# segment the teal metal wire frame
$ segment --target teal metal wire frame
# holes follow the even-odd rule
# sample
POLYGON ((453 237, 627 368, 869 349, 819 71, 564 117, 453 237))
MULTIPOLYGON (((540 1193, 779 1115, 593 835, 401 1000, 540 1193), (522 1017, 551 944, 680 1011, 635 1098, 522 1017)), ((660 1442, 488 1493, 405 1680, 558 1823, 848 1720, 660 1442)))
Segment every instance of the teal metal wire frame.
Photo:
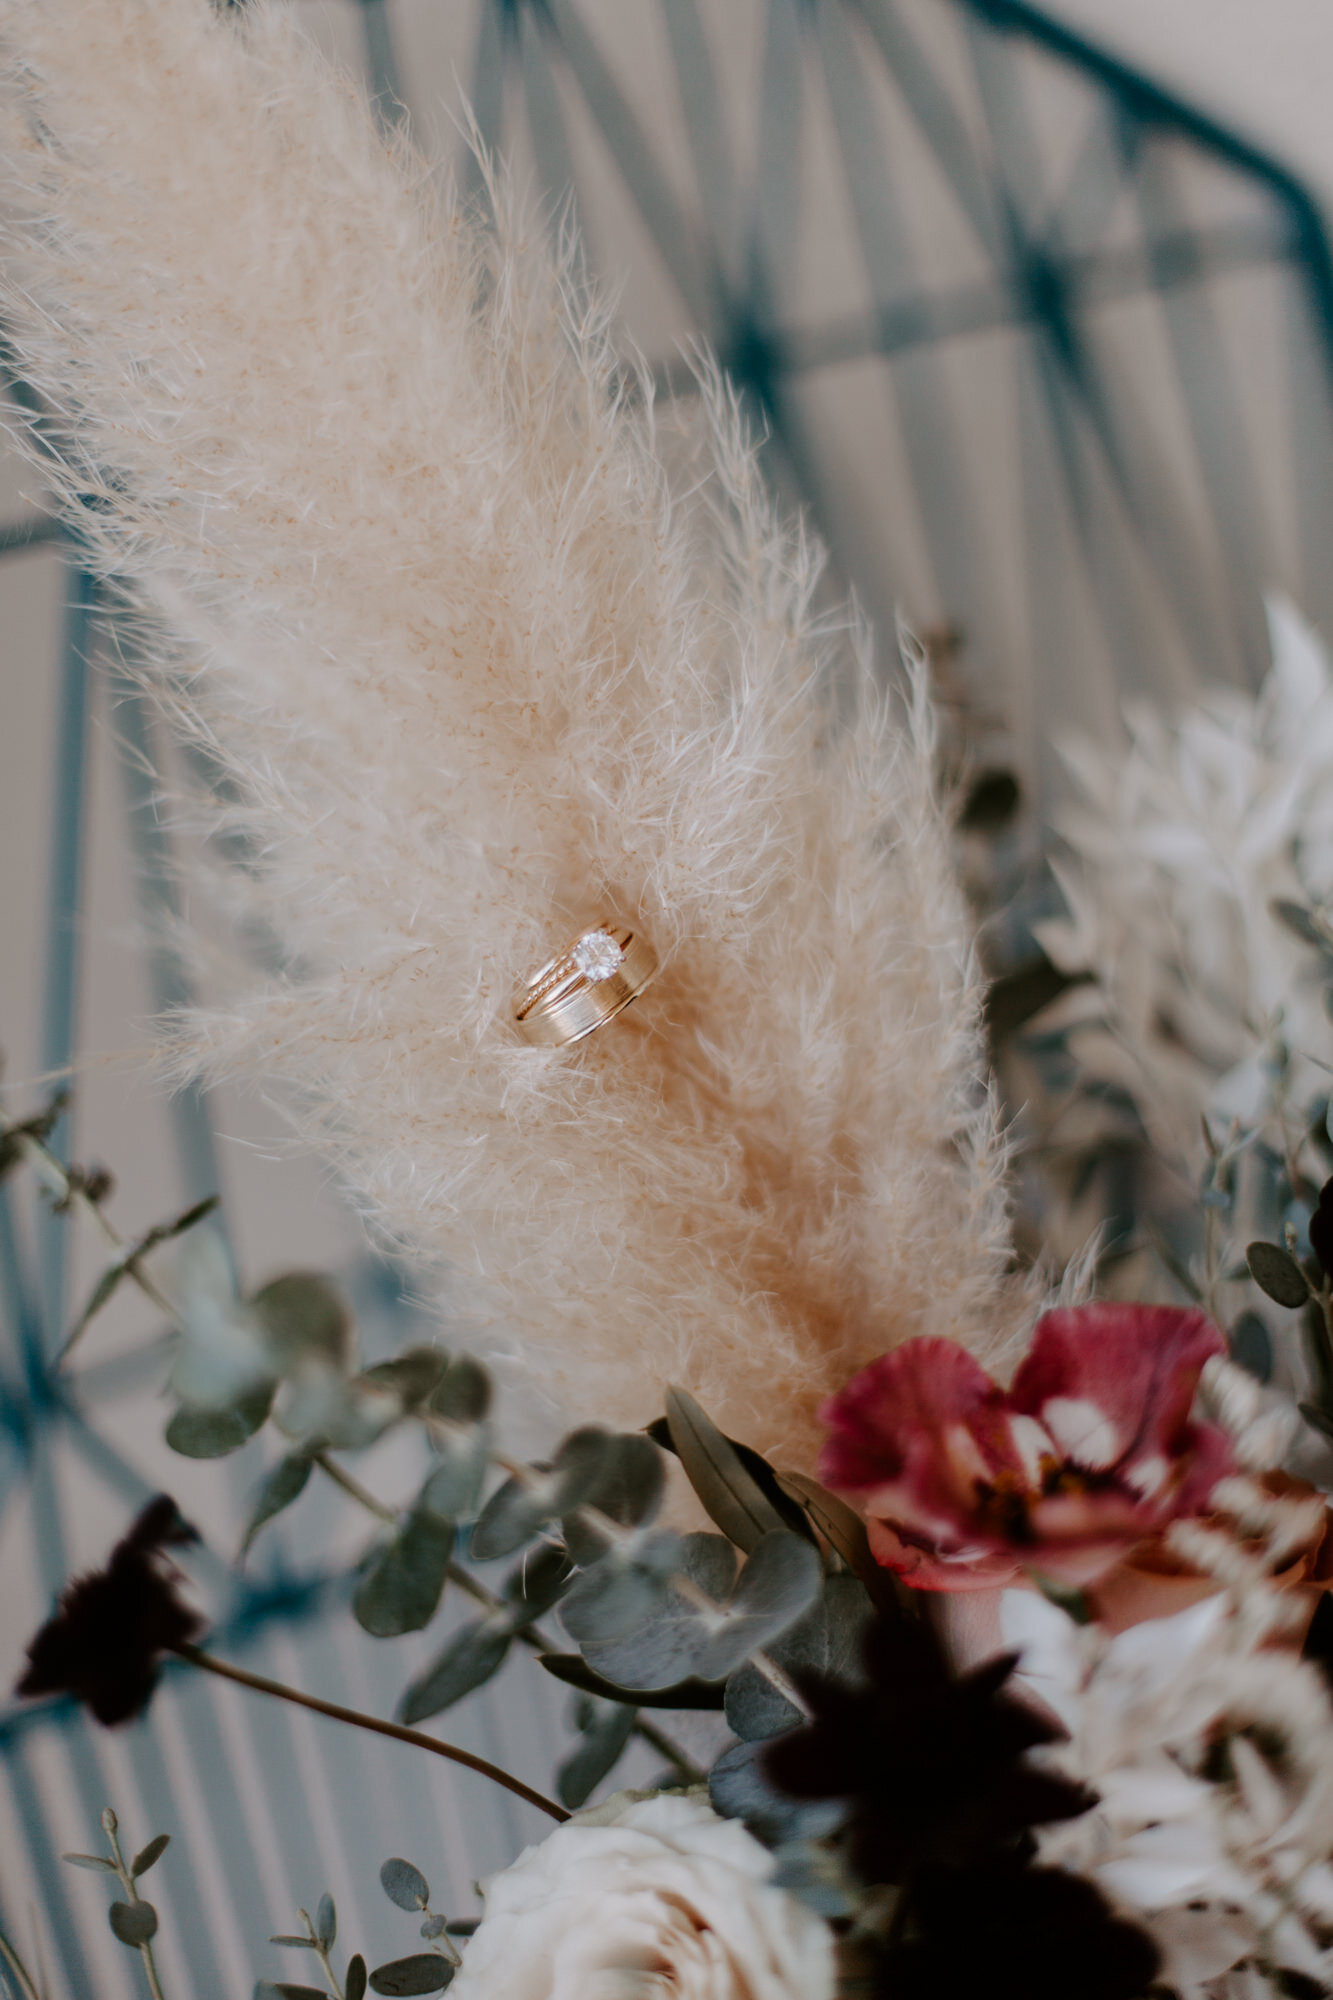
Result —
MULTIPOLYGON (((958 60, 942 66, 915 0, 765 0, 754 182, 741 184, 703 0, 633 0, 668 49, 693 187, 687 202, 580 0, 479 0, 472 98, 483 139, 502 154, 517 118, 551 197, 580 196, 571 121, 596 138, 689 322, 718 354, 766 431, 774 475, 807 506, 872 609, 885 616, 900 588, 882 539, 857 526, 819 433, 810 387, 836 369, 873 361, 892 395, 918 523, 943 614, 979 635, 996 619, 974 451, 954 398, 955 373, 993 337, 1015 343, 1023 480, 1016 504, 1031 514, 1026 577, 1034 701, 1066 671, 1071 562, 1123 685, 1143 685, 1145 590, 1198 670, 1253 685, 1265 667, 1261 590, 1280 580, 1333 631, 1333 572, 1324 544, 1333 509, 1333 260, 1319 209, 1291 171, 1021 0, 934 0, 958 60), (1227 283, 1239 273, 1271 282, 1286 332, 1290 441, 1280 465, 1296 542, 1282 546, 1260 500, 1244 398, 1226 331, 1227 283), (863 278, 863 305, 822 315, 796 289, 794 258, 803 227, 797 134, 822 93, 863 278), (911 224, 912 191, 884 166, 881 105, 890 101, 927 153, 980 259, 972 274, 941 285, 922 273, 911 224), (1157 317, 1166 395, 1178 414, 1205 509, 1185 508, 1146 412, 1117 368, 1107 321, 1130 300, 1157 317), (1035 138, 1043 92, 1076 106, 1082 129, 1057 182, 1035 138), (1043 523, 1066 523, 1059 561, 1043 523)), ((69 1566, 56 1441, 130 1509, 147 1497, 150 1482, 102 1433, 99 1411, 134 1380, 134 1363, 85 1369, 76 1392, 51 1365, 69 1316, 66 1224, 47 1214, 25 1231, 0 1184, 0 1507, 26 1500, 40 1576, 54 1594, 69 1566)), ((112 700, 148 935, 173 894, 170 858, 150 792, 156 719, 129 683, 92 670, 102 607, 68 540, 42 992, 42 1069, 60 1070, 76 1056, 90 709, 112 700)), ((72 1904, 58 1849, 86 1843, 86 1828, 56 1827, 33 1751, 54 1735, 88 1828, 109 1795, 102 1741, 70 1707, 0 1712, 0 1774, 23 1832, 64 1986, 76 1996, 112 1990, 72 1904)), ((343 1581, 295 1562, 277 1534, 248 1580, 214 1559, 208 1581, 226 1595, 221 1644, 263 1660, 275 1633, 290 1634, 325 1694, 348 1692, 330 1617, 344 1600, 343 1581)), ((190 1780, 203 1792, 231 1908, 255 1910, 254 1945, 277 1919, 213 1689, 178 1679, 190 1780)), ((372 1890, 379 1860, 408 1840, 439 1844, 438 1780, 409 1769, 395 1776, 392 1834, 376 1805, 384 1791, 356 1742, 320 1737, 333 1794, 359 1802, 336 1832, 348 1868, 372 1890)), ((268 1819, 293 1881, 317 1896, 324 1845, 287 1718, 257 1705, 245 1715, 268 1819)), ((215 1190, 218 1170, 205 1103, 187 1091, 172 1109, 181 1204, 215 1190)), ((370 91, 385 122, 400 116, 404 88, 385 0, 359 0, 370 91)), ((180 1825, 180 1770, 165 1761, 153 1729, 136 1725, 127 1752, 153 1827, 180 1825)), ((207 1920, 182 1936, 194 2000, 221 1996, 225 1981, 207 1920)), ((211 1892, 176 1849, 173 1899, 205 1912, 211 1892)), ((162 953, 150 974, 159 1006, 185 999, 179 969, 162 953)), ((41 522, 0 530, 0 559, 57 535, 41 522)), ((664 395, 689 393, 689 371, 673 355, 653 358, 664 395)), ((402 1671, 388 1662, 365 1670, 386 1709, 402 1671)), ((382 1314, 392 1314, 392 1281, 366 1273, 382 1314)), ((500 1750, 483 1697, 475 1724, 492 1756, 500 1750)), ((495 1839, 512 1850, 520 1824, 503 1819, 495 1839)), ((0 1880, 0 1925, 14 1921, 0 1880)))

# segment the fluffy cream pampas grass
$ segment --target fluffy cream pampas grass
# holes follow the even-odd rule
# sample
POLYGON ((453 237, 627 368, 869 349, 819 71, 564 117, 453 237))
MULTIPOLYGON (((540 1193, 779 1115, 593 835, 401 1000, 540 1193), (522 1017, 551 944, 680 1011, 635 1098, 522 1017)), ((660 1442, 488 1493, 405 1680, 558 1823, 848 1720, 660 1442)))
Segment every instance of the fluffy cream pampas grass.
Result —
POLYGON ((201 0, 0 0, 6 63, 4 314, 27 374, 54 411, 62 503, 153 634, 156 685, 232 781, 226 817, 249 835, 248 896, 283 943, 287 968, 184 1024, 185 1042, 205 1070, 276 1078, 385 1232, 446 1272, 450 1311, 581 1413, 644 1422, 679 1378, 740 1435, 810 1462, 819 1400, 869 1357, 911 1333, 945 1333, 991 1350, 1023 1307, 1003 1276, 1008 1241, 993 1115, 980 1081, 979 998, 930 774, 929 716, 881 700, 860 640, 822 631, 810 608, 818 563, 773 517, 727 394, 713 391, 705 462, 679 504, 667 493, 649 408, 620 396, 603 319, 516 223, 490 235, 432 193, 417 161, 388 151, 359 102, 276 9, 213 13, 201 0), (639 1006, 574 1052, 527 1050, 510 1026, 520 976, 604 910, 619 913, 655 941, 665 969, 639 1006))

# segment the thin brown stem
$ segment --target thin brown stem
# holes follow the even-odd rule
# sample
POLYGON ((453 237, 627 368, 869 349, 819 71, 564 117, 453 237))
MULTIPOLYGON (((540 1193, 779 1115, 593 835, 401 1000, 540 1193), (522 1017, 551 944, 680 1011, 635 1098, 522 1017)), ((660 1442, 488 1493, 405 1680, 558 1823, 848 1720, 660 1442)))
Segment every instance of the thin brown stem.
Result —
POLYGON ((191 1664, 239 1684, 356 1727, 412 1745, 472 1769, 529 1803, 560 1823, 571 1817, 564 1809, 507 1772, 472 1753, 422 1732, 329 1702, 231 1664, 190 1645, 182 1645, 174 1650, 191 1664))

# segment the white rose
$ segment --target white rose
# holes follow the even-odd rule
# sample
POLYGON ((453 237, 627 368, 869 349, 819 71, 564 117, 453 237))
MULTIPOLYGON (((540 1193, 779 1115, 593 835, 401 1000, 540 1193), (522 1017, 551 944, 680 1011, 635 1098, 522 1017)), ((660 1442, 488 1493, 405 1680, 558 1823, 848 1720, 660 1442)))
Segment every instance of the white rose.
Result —
POLYGON ((831 2000, 835 1985, 832 1935, 821 1917, 769 1881, 773 1857, 737 1822, 721 1819, 697 1796, 661 1796, 621 1803, 574 1818, 482 1886, 486 1911, 451 1989, 451 2000, 714 2000, 831 2000))

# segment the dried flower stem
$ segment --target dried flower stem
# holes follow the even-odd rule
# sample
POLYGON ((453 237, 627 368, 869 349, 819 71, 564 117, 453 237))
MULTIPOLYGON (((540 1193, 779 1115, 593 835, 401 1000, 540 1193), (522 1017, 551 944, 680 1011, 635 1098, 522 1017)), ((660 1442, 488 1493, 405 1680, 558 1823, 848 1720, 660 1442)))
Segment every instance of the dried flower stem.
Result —
POLYGON ((183 1645, 175 1649, 179 1657, 211 1673, 342 1722, 422 1748, 478 1772, 561 1823, 570 1817, 566 1810, 489 1761, 421 1732, 327 1701, 233 1665, 190 1645, 183 1645))

